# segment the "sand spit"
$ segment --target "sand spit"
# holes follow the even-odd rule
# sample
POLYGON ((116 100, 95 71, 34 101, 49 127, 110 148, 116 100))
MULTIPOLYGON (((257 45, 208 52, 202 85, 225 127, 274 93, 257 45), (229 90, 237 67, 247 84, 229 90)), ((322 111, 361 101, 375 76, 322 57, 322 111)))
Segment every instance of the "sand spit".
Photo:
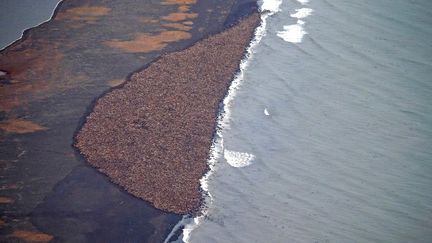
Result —
POLYGON ((199 180, 208 168, 207 161, 214 131, 220 102, 224 96, 244 54, 245 49, 253 36, 254 30, 260 22, 259 14, 255 13, 241 21, 232 28, 203 40, 184 50, 165 55, 141 72, 134 74, 124 86, 114 89, 97 101, 92 113, 88 116, 86 122, 76 137, 76 146, 88 162, 110 177, 112 181, 122 186, 129 192, 152 203, 156 208, 177 213, 186 213, 196 210, 199 206, 202 198, 199 180))

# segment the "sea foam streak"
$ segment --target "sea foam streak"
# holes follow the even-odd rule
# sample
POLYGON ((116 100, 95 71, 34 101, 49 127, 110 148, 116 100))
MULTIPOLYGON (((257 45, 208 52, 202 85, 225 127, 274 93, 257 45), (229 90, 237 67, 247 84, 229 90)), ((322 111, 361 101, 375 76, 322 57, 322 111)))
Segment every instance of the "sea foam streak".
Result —
MULTIPOLYGON (((294 14, 289 15, 294 18, 297 18, 297 23, 292 25, 286 25, 282 28, 285 30, 277 32, 277 36, 281 38, 285 41, 293 43, 301 43, 303 38, 307 33, 304 29, 305 21, 301 20, 312 14, 313 10, 314 9, 306 8, 302 8, 300 9, 296 9, 294 14)), ((306 1, 299 1, 300 3, 305 4, 308 2, 306 1)))
POLYGON ((246 153, 242 152, 233 151, 225 149, 224 152, 224 158, 226 159, 227 163, 234 167, 243 167, 247 166, 251 164, 255 157, 253 154, 246 153))
MULTIPOLYGON (((210 157, 208 161, 209 170, 200 181, 202 190, 203 190, 206 196, 204 200, 204 207, 201 212, 201 215, 193 218, 186 216, 174 227, 173 231, 179 227, 184 226, 182 236, 182 241, 188 243, 190 238, 191 232, 198 227, 200 223, 204 220, 208 212, 207 208, 211 205, 213 199, 208 189, 208 184, 209 178, 214 172, 216 163, 221 156, 224 150, 223 147, 223 143, 222 130, 229 127, 230 107, 237 90, 242 82, 244 77, 244 72, 253 53, 256 46, 266 34, 266 21, 268 17, 280 11, 280 6, 283 0, 263 0, 260 10, 262 13, 260 26, 255 31, 254 37, 246 51, 245 57, 240 64, 240 71, 233 80, 230 86, 227 94, 223 101, 223 108, 218 115, 217 124, 217 129, 210 151, 210 157)), ((168 242, 173 232, 172 232, 164 242, 168 242)))
POLYGON ((309 0, 296 0, 303 5, 307 5, 305 4, 309 3, 309 0))
POLYGON ((302 9, 298 9, 294 10, 296 11, 295 13, 290 15, 291 17, 299 19, 304 18, 312 14, 313 10, 309 8, 300 8, 302 9))
POLYGON ((304 30, 303 25, 302 23, 296 23, 298 24, 284 26, 283 29, 285 30, 277 32, 277 36, 281 38, 285 41, 293 43, 301 43, 303 36, 308 33, 304 30))

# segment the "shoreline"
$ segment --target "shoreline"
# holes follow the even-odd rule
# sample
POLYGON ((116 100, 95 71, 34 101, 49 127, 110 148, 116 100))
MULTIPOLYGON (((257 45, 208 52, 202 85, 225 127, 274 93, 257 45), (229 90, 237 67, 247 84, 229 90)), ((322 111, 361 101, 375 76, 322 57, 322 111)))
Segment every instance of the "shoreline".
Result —
MULTIPOLYGON (((197 21, 192 26, 190 39, 170 42, 164 48, 147 53, 130 53, 91 43, 90 40, 100 40, 97 34, 105 31, 113 16, 121 16, 122 10, 134 18, 153 15, 136 11, 138 9, 154 9, 161 16, 175 12, 178 5, 157 5, 157 3, 136 3, 132 1, 123 4, 124 9, 119 10, 109 1, 100 2, 96 1, 91 4, 110 10, 96 17, 86 17, 85 8, 80 8, 85 12, 72 12, 76 15, 65 18, 64 14, 84 3, 80 0, 66 2, 61 1, 57 6, 51 19, 35 27, 25 30, 21 38, 0 51, 0 69, 7 71, 8 80, 1 80, 0 93, 13 95, 13 100, 7 95, 2 97, 0 134, 2 149, 1 158, 10 169, 3 171, 2 187, 7 188, 0 193, 6 203, 0 204, 0 210, 6 212, 1 219, 3 223, 1 239, 16 239, 25 236, 61 239, 97 239, 94 232, 88 232, 86 227, 99 228, 99 237, 107 237, 121 241, 138 239, 150 242, 165 238, 181 216, 164 212, 154 208, 146 202, 132 196, 116 185, 110 182, 107 177, 90 166, 71 145, 71 140, 74 136, 90 103, 120 83, 112 80, 131 76, 135 71, 146 67, 159 55, 185 49, 197 41, 223 30, 229 16, 235 15, 233 8, 242 4, 256 1, 230 1, 222 3, 200 1, 191 5, 190 11, 198 14, 197 21), (127 219, 134 223, 135 227, 128 229, 126 224, 120 222, 127 219), (56 34, 67 30, 68 39, 60 39, 61 35, 56 34), (90 68, 80 68, 83 60, 90 68), (81 38, 79 33, 85 33, 91 37, 81 38), (92 216, 84 219, 80 215, 87 215, 90 211, 92 216), (25 59, 26 55, 34 58, 30 60, 25 59), (22 67, 20 60, 28 64, 22 67), (120 206, 118 202, 124 203, 127 207, 120 206), (112 215, 109 219, 103 215, 112 215), (38 178, 38 183, 31 182, 38 178), (68 219, 61 215, 68 214, 68 219), (27 50, 33 51, 24 55, 27 50), (78 225, 88 225, 83 228, 78 225)), ((109 28, 111 34, 103 38, 121 38, 128 30, 132 33, 142 31, 161 31, 151 26, 159 24, 152 23, 144 25, 130 19, 125 21, 127 27, 119 30, 115 23, 109 28)))
POLYGON ((213 198, 208 188, 209 184, 209 178, 217 171, 216 164, 218 160, 223 154, 224 145, 223 144, 223 129, 229 127, 230 111, 230 106, 236 94, 237 89, 241 86, 244 78, 244 73, 254 53, 254 48, 260 43, 262 38, 266 35, 267 18, 278 12, 278 6, 259 6, 260 20, 259 24, 255 29, 254 34, 245 50, 245 53, 240 63, 239 68, 230 84, 229 88, 220 104, 219 110, 217 116, 215 132, 212 139, 212 143, 207 163, 209 167, 208 171, 203 176, 200 180, 201 189, 205 195, 203 208, 200 215, 190 216, 184 216, 171 231, 170 235, 180 234, 184 242, 188 243, 191 236, 191 232, 197 228, 207 216, 209 208, 213 202, 213 198))
POLYGON ((31 27, 27 28, 21 30, 21 35, 16 39, 10 42, 3 47, 0 48, 0 52, 1 52, 9 48, 21 40, 26 38, 27 32, 29 32, 33 29, 37 28, 46 23, 51 21, 55 18, 56 12, 56 10, 60 8, 60 4, 64 1, 62 0, 58 0, 57 4, 56 4, 51 12, 50 17, 44 21, 43 22, 39 22, 35 25, 31 27))

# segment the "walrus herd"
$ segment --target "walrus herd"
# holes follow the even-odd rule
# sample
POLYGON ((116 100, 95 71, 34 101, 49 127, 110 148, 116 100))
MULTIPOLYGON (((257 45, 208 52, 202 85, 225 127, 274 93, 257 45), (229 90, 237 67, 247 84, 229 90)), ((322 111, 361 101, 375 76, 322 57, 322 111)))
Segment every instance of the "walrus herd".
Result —
POLYGON ((97 101, 81 129, 77 134, 75 145, 90 164, 111 178, 113 182, 121 186, 134 195, 150 202, 157 208, 171 212, 184 214, 192 212, 199 208, 202 198, 199 180, 208 169, 207 162, 214 132, 216 128, 216 121, 220 103, 224 97, 244 55, 246 49, 260 21, 260 13, 254 13, 223 32, 211 36, 198 42, 184 50, 164 55, 145 69, 134 74, 123 86, 113 89, 97 101))

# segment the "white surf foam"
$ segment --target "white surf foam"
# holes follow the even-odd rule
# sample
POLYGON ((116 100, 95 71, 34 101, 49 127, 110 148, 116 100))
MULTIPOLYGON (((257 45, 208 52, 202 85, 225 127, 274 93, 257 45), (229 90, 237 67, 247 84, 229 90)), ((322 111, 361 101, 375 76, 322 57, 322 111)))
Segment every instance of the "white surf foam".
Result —
POLYGON ((264 0, 261 6, 260 7, 261 11, 265 11, 266 10, 275 13, 280 11, 280 5, 282 4, 282 0, 264 0))
POLYGON ((296 11, 295 13, 290 15, 290 16, 294 18, 301 19, 306 17, 312 14, 313 10, 314 9, 306 8, 300 8, 302 9, 298 9, 294 10, 296 11))
POLYGON ((277 36, 281 38, 285 41, 293 43, 301 43, 304 35, 308 33, 303 29, 303 24, 297 24, 299 23, 292 25, 287 25, 282 28, 285 30, 277 32, 277 36))
MULTIPOLYGON (((301 43, 303 38, 307 33, 304 28, 305 22, 305 21, 301 20, 309 16, 313 13, 313 9, 307 8, 302 8, 294 10, 296 12, 290 15, 290 16, 297 19, 297 23, 296 24, 288 25, 283 26, 283 30, 277 32, 277 36, 283 39, 284 41, 292 43, 301 43)), ((298 1, 303 4, 309 3, 308 2, 308 1, 298 1)))
POLYGON ((251 164, 255 157, 253 154, 242 152, 233 151, 225 149, 224 152, 224 157, 228 164, 232 165, 231 166, 239 168, 240 167, 245 167, 251 164))
POLYGON ((309 0, 297 0, 300 4, 305 5, 309 3, 309 0))
POLYGON ((207 208, 211 205, 213 198, 208 187, 209 178, 214 172, 216 163, 223 153, 223 141, 222 130, 229 127, 230 109, 231 104, 235 96, 236 92, 240 86, 244 78, 244 72, 247 67, 256 47, 266 33, 266 21, 268 17, 280 11, 280 6, 283 0, 264 0, 260 6, 261 16, 261 24, 255 31, 254 37, 246 51, 245 57, 240 64, 240 72, 235 77, 230 86, 227 94, 223 101, 223 108, 218 115, 217 124, 217 129, 210 152, 210 157, 208 161, 209 170, 200 181, 202 189, 206 195, 204 203, 204 207, 201 212, 201 215, 193 218, 187 217, 177 224, 185 225, 183 229, 182 238, 183 242, 188 243, 190 242, 190 238, 192 231, 198 227, 208 213, 207 208))

